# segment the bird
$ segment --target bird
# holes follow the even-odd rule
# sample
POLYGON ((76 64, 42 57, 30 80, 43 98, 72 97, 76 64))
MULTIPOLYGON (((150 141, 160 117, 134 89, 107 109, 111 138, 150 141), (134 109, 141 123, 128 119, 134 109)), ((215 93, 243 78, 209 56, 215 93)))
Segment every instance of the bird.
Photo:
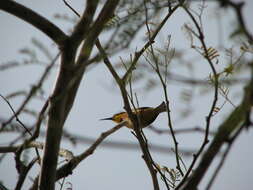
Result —
MULTIPOLYGON (((142 107, 134 109, 132 109, 133 114, 136 116, 140 123, 138 124, 143 128, 149 126, 150 124, 154 122, 157 117, 160 113, 168 111, 167 110, 167 108, 165 102, 162 102, 161 104, 154 108, 152 107, 142 107)), ((125 126, 131 129, 133 129, 134 128, 132 123, 129 117, 128 116, 127 112, 122 112, 115 114, 111 117, 100 119, 101 120, 111 120, 118 124, 124 121, 126 121, 126 122, 125 126)))

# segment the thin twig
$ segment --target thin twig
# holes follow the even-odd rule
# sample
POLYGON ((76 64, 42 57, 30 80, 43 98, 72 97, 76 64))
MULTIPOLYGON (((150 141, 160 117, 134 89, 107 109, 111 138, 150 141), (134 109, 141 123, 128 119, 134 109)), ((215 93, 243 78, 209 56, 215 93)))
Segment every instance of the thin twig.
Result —
MULTIPOLYGON (((154 50, 152 46, 151 44, 151 53, 155 63, 155 66, 154 66, 150 63, 154 68, 154 69, 157 74, 162 85, 164 95, 167 109, 168 125, 170 129, 170 130, 173 140, 175 148, 176 161, 177 165, 176 167, 180 173, 183 178, 184 174, 181 168, 180 164, 180 160, 178 154, 178 143, 176 139, 176 138, 172 124, 172 121, 170 113, 171 112, 169 104, 167 89, 167 85, 164 80, 162 75, 161 74, 159 64, 156 56, 155 55, 154 50)), ((166 64, 168 64, 167 62, 166 64)))
POLYGON ((63 0, 64 4, 70 9, 71 9, 72 13, 73 11, 78 17, 82 16, 73 8, 72 7, 66 0, 63 0))
MULTIPOLYGON (((200 127, 194 127, 190 128, 186 128, 178 129, 174 129, 174 134, 181 134, 183 135, 189 133, 193 133, 198 132, 196 133, 201 133, 201 134, 206 132, 206 130, 200 127)), ((167 134, 171 135, 171 131, 167 129, 158 129, 152 126, 151 126, 146 129, 149 129, 155 133, 163 135, 161 134, 167 134)), ((217 133, 214 131, 209 131, 210 136, 211 135, 215 135, 217 133)))
MULTIPOLYGON (((13 113, 13 118, 16 118, 16 121, 24 128, 26 132, 30 134, 32 137, 32 134, 28 129, 22 122, 18 117, 17 115, 18 115, 15 111, 11 104, 10 103, 4 96, 0 94, 1 98, 6 102, 13 113)), ((7 123, 8 123, 10 122, 6 122, 3 124, 2 125, 1 131, 2 129, 3 131, 3 129, 6 124, 7 123)))
MULTIPOLYGON (((152 43, 151 44, 150 47, 152 55, 155 61, 156 68, 155 72, 156 71, 162 84, 163 89, 165 97, 167 110, 168 122, 169 127, 172 135, 175 147, 176 159, 177 166, 176 166, 178 170, 182 176, 184 175, 181 169, 181 168, 178 156, 178 143, 175 136, 173 129, 171 120, 169 104, 168 97, 167 93, 166 84, 163 79, 161 75, 158 63, 158 61, 154 53, 154 51, 152 43)), ((152 38, 150 29, 148 24, 147 15, 148 14, 147 9, 145 9, 146 17, 146 26, 148 33, 149 41, 151 42, 152 38)), ((163 177, 166 185, 167 189, 169 189, 167 182, 164 175, 161 176, 163 177)), ((162 171, 158 170, 160 174, 162 173, 160 172, 162 171)), ((145 8, 146 8, 146 4, 144 3, 145 8)))
POLYGON ((123 77, 123 81, 127 81, 127 80, 129 76, 132 72, 136 66, 136 65, 138 61, 141 56, 150 45, 153 44, 155 39, 157 35, 163 27, 167 21, 170 17, 181 5, 181 3, 180 3, 174 7, 165 17, 154 32, 148 41, 143 47, 142 49, 136 52, 135 51, 135 55, 131 65, 128 70, 123 77))
POLYGON ((203 155, 202 158, 199 163, 197 168, 194 171, 190 177, 185 183, 186 184, 180 184, 182 185, 180 189, 185 190, 192 189, 196 189, 199 184, 203 178, 204 175, 208 169, 214 159, 217 155, 221 148, 223 144, 227 143, 231 135, 235 134, 235 133, 242 125, 242 123, 246 123, 250 125, 248 114, 250 113, 252 105, 253 105, 253 67, 252 65, 251 72, 251 80, 245 87, 244 95, 241 102, 237 108, 232 111, 232 112, 226 120, 220 125, 216 135, 215 136, 212 141, 212 142, 203 155))
MULTIPOLYGON (((202 26, 200 26, 195 18, 191 12, 184 6, 182 7, 189 16, 193 22, 198 32, 197 36, 203 48, 204 52, 204 58, 206 59, 210 66, 213 73, 214 79, 214 95, 212 104, 208 115, 206 118, 206 131, 205 133, 203 142, 200 147, 198 152, 197 153, 193 155, 193 159, 184 177, 177 187, 176 189, 178 189, 183 185, 190 174, 198 158, 203 151, 205 146, 206 146, 209 141, 208 139, 209 133, 209 129, 211 121, 212 116, 218 99, 218 79, 216 70, 212 61, 208 55, 208 49, 204 40, 204 36, 202 28, 202 26)), ((199 19, 201 19, 201 15, 200 14, 199 19)))
POLYGON ((57 60, 60 55, 60 52, 59 52, 52 61, 45 69, 42 75, 37 84, 33 86, 28 94, 25 99, 20 106, 16 111, 16 115, 12 115, 6 122, 2 124, 0 131, 1 132, 5 127, 7 125, 17 116, 20 114, 26 105, 30 100, 36 93, 41 87, 47 77, 57 60))

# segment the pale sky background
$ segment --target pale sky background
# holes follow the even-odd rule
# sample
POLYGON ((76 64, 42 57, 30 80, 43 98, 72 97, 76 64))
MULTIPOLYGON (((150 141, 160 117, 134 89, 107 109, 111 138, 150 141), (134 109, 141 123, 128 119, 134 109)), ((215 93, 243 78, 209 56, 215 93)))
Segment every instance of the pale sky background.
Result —
MULTIPOLYGON (((81 163, 65 181, 72 183, 74 189, 119 189, 123 190, 134 189, 152 189, 151 178, 139 151, 134 151, 103 148, 98 148, 93 155, 81 163)), ((79 90, 75 104, 66 122, 67 130, 80 135, 96 138, 104 131, 113 127, 113 123, 106 121, 102 122, 98 119, 106 117, 123 109, 122 99, 118 89, 112 85, 112 78, 104 64, 100 64, 86 73, 79 90)), ((244 131, 236 141, 223 168, 215 182, 212 189, 219 190, 227 189, 234 190, 248 190, 253 188, 252 178, 253 174, 253 151, 251 147, 253 135, 250 129, 248 132, 244 131)), ((0 11, 0 21, 2 26, 0 30, 0 64, 13 60, 21 60, 25 58, 17 52, 24 47, 31 47, 31 38, 39 39, 51 49, 52 55, 56 55, 57 50, 50 39, 32 26, 13 16, 0 11)), ((205 117, 208 113, 212 95, 199 96, 198 89, 195 97, 190 105, 183 105, 178 93, 183 89, 191 88, 179 83, 173 82, 167 87, 171 104, 171 114, 175 128, 184 128, 205 125, 205 117), (178 113, 188 106, 194 107, 193 113, 189 119, 181 120, 178 113)), ((38 79, 44 67, 32 65, 1 72, 0 77, 0 94, 5 95, 16 90, 23 89, 28 90, 38 79)), ((217 47, 219 40, 223 39, 226 48, 236 45, 227 41, 226 36, 233 26, 231 19, 235 14, 221 9, 222 15, 221 22, 223 30, 223 38, 218 37, 217 22, 213 18, 215 14, 208 11, 216 8, 216 4, 208 4, 207 10, 203 16, 203 20, 206 37, 206 41, 209 46, 217 47)), ((162 47, 167 35, 171 35, 171 46, 177 49, 185 48, 194 58, 194 51, 190 48, 182 29, 182 25, 190 21, 184 12, 180 9, 169 21, 156 41, 158 46, 162 47)), ((19 2, 36 11, 56 24, 65 32, 72 26, 52 17, 56 13, 64 13, 73 15, 61 0, 55 1, 46 0, 42 1, 23 0, 19 2)), ((9 154, 0 165, 0 180, 12 190, 15 186, 17 178, 13 154, 9 154)), ((155 106, 163 102, 163 93, 160 87, 148 94, 137 90, 140 106, 155 106)), ((202 143, 203 135, 176 135, 179 142, 179 148, 196 148, 202 143)), ((150 144, 174 146, 171 136, 156 134, 146 129, 144 131, 148 138, 150 144)), ((175 157, 170 154, 152 152, 155 161, 170 168, 176 168, 175 157)), ((137 142, 128 129, 124 128, 109 137, 108 140, 117 140, 137 142)), ((211 70, 205 61, 197 62, 196 78, 206 79, 211 70)), ((215 128, 233 108, 230 104, 226 104, 222 110, 213 119, 212 127, 215 128)), ((248 0, 245 7, 244 14, 246 18, 246 23, 252 28, 253 24, 251 22, 252 16, 253 2, 248 0)), ((89 146, 81 144, 75 147, 68 143, 62 143, 62 148, 66 148, 77 154, 85 150, 89 146)), ((54 82, 56 78, 57 69, 52 73, 44 86, 48 93, 52 91, 54 82)), ((7 118, 11 116, 10 110, 4 101, 0 100, 0 116, 7 118)), ((161 114, 153 125, 162 129, 166 129, 166 114, 161 114)), ((237 87, 231 91, 231 98, 235 104, 240 103, 240 96, 235 97, 243 88, 237 87)), ((139 37, 127 52, 133 53, 136 47, 142 47, 143 41, 139 37)), ((81 13, 84 7, 84 0, 70 2, 81 13)), ((200 190, 204 188, 218 160, 215 160, 212 168, 208 171, 207 176, 203 181, 200 190)), ((0 145, 5 145, 14 135, 1 134, 0 145)), ((174 72, 187 75, 186 71, 175 62, 174 72)), ((13 107, 18 108, 23 99, 18 98, 10 100, 13 107)), ((31 118, 22 114, 19 119, 28 124, 34 122, 31 118)), ((33 102, 27 107, 39 110, 43 103, 33 102)), ((185 162, 188 167, 192 158, 184 157, 185 162)), ((36 166, 29 176, 33 177, 37 175, 36 166)), ((31 184, 28 179, 22 189, 27 189, 31 184)), ((226 60, 223 52, 220 59, 226 60)), ((117 55, 113 60, 120 61, 117 55)), ((39 54, 40 59, 45 60, 43 56, 39 54)), ((221 64, 220 68, 225 68, 221 64)), ((70 186, 66 184, 65 188, 70 186)))

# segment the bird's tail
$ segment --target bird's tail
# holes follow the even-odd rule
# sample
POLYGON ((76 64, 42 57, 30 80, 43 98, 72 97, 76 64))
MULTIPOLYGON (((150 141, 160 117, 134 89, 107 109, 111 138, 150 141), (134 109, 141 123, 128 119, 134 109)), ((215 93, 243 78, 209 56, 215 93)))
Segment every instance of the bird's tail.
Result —
POLYGON ((167 107, 165 103, 166 102, 162 102, 159 106, 156 107, 156 109, 159 113, 167 111, 167 107))

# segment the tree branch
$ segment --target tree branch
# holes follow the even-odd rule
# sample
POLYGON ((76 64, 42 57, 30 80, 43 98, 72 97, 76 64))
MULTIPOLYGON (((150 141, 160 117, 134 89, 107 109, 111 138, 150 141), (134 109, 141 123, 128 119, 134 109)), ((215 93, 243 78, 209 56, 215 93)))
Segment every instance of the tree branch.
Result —
POLYGON ((147 143, 143 136, 141 131, 141 127, 139 124, 138 120, 132 112, 128 99, 127 92, 125 88, 125 83, 122 78, 121 80, 120 78, 114 69, 105 51, 98 40, 97 40, 96 44, 98 49, 103 57, 104 57, 104 62, 107 67, 110 71, 117 83, 120 89, 122 97, 124 102, 124 106, 130 119, 133 124, 136 137, 140 145, 141 149, 143 153, 143 158, 149 170, 151 177, 152 177, 153 185, 154 190, 159 190, 159 186, 158 182, 155 168, 152 166, 156 164, 153 161, 149 152, 147 143))
POLYGON ((10 0, 5 0, 0 2, 0 9, 13 15, 29 23, 44 33, 49 37, 60 47, 67 38, 67 35, 60 29, 55 25, 45 18, 41 16, 32 10, 14 1, 10 0))
POLYGON ((135 53, 135 56, 130 67, 129 67, 127 71, 124 75, 122 79, 124 80, 122 81, 126 81, 131 73, 132 73, 133 69, 135 68, 138 61, 140 57, 148 47, 154 43, 154 41, 157 35, 165 24, 170 17, 181 5, 181 3, 180 3, 171 10, 169 12, 162 21, 152 35, 149 39, 149 41, 145 44, 141 50, 135 53))
POLYGON ((105 25, 113 15, 114 13, 114 11, 119 1, 120 0, 108 0, 103 7, 101 11, 93 25, 92 25, 90 29, 87 37, 82 47, 81 52, 78 59, 77 64, 83 64, 87 59, 90 54, 91 51, 93 46, 95 43, 98 36, 101 32, 103 29, 105 25))
POLYGON ((13 119, 19 115, 27 104, 36 93, 41 87, 43 84, 48 75, 55 64, 60 55, 60 53, 58 53, 48 66, 45 69, 43 73, 39 79, 36 85, 33 85, 26 97, 25 99, 19 107, 15 112, 8 120, 3 123, 2 123, 0 131, 4 130, 5 126, 10 123, 13 119))
POLYGON ((185 182, 192 171, 193 168, 200 155, 204 150, 205 146, 209 143, 209 132, 211 121, 213 114, 218 98, 218 87, 219 83, 217 73, 213 63, 211 59, 208 55, 209 55, 207 46, 204 39, 205 37, 202 28, 202 24, 201 20, 202 12, 198 15, 199 20, 199 24, 196 19, 190 11, 186 6, 182 6, 185 11, 191 19, 195 26, 197 30, 197 32, 191 31, 198 39, 202 45, 203 53, 202 55, 206 60, 208 62, 213 74, 214 78, 214 91, 212 104, 208 114, 206 117, 206 122, 205 133, 203 141, 197 153, 193 155, 193 159, 190 166, 187 171, 184 177, 176 189, 179 189, 185 182))
MULTIPOLYGON (((139 144, 126 141, 117 141, 111 140, 109 141, 103 141, 100 146, 100 147, 123 150, 138 150, 139 148, 139 144)), ((71 133, 63 129, 63 133, 62 138, 69 141, 74 145, 76 145, 76 143, 87 144, 92 144, 96 139, 89 137, 77 134, 71 133)), ((172 149, 172 147, 157 145, 152 143, 150 146, 150 150, 156 152, 164 154, 174 154, 174 151, 168 151, 172 149)), ((5 132, 5 133, 12 132, 24 132, 20 130, 20 124, 17 124, 11 123, 9 124, 10 128, 7 127, 2 133, 5 132)), ((192 154, 197 151, 193 149, 184 149, 180 148, 180 154, 187 157, 192 156, 192 154)), ((181 134, 182 133, 195 132, 199 132, 203 133, 200 128, 193 128, 191 129, 180 129, 175 131, 177 134, 177 132, 181 134)), ((13 147, 10 145, 8 146, 0 147, 0 152, 9 147, 13 147)), ((169 133, 169 131, 167 130, 163 130, 161 131, 157 131, 158 134, 163 133, 169 133)), ((32 131, 36 125, 32 126, 28 126, 28 130, 32 131)), ((45 136, 45 131, 41 131, 40 133, 41 137, 45 136)), ((0 120, 0 124, 3 120, 4 121, 1 117, 0 120)), ((213 135, 215 134, 214 132, 213 135)))
POLYGON ((220 126, 211 144, 203 156, 198 166, 194 171, 192 175, 185 184, 179 184, 178 189, 186 190, 191 189, 196 189, 196 188, 204 176, 211 163, 217 154, 220 150, 223 144, 226 143, 229 138, 231 134, 233 134, 238 127, 247 120, 247 114, 250 110, 252 105, 253 105, 253 72, 251 75, 251 80, 245 88, 245 91, 244 96, 241 103, 230 115, 220 126))
MULTIPOLYGON (((21 146, 22 146, 24 145, 22 144, 14 146, 4 146, 0 147, 0 153, 7 153, 14 152, 18 151, 21 146)), ((43 150, 44 146, 45 145, 41 142, 36 141, 32 141, 29 143, 27 143, 25 147, 23 147, 23 149, 36 148, 43 150)), ((63 157, 67 160, 69 160, 73 158, 73 153, 70 151, 66 149, 61 148, 58 153, 59 155, 59 156, 63 157)))
POLYGON ((242 1, 240 2, 233 2, 229 0, 220 0, 218 1, 221 5, 222 6, 229 6, 233 8, 236 14, 238 22, 240 26, 240 27, 243 31, 246 36, 251 44, 253 43, 253 37, 245 23, 245 21, 243 17, 242 11, 243 5, 246 3, 242 1))
MULTIPOLYGON (((75 27, 73 32, 69 39, 71 44, 75 46, 79 46, 80 42, 84 40, 84 38, 87 38, 87 34, 90 33, 90 26, 93 20, 94 15, 96 11, 98 4, 99 1, 97 0, 87 0, 86 2, 87 4, 84 12, 80 20, 75 27)), ((64 0, 65 5, 73 11, 74 9, 65 1, 64 0)), ((74 12, 79 18, 80 16, 75 10, 74 12)))
POLYGON ((110 129, 107 131, 102 133, 92 145, 85 151, 79 155, 76 156, 67 163, 57 170, 57 173, 56 180, 58 180, 69 175, 70 174, 72 174, 72 172, 78 165, 78 164, 92 154, 105 138, 107 137, 118 130, 126 124, 123 122, 110 129))
MULTIPOLYGON (((77 61, 76 63, 76 56, 78 44, 77 42, 72 44, 77 28, 73 33, 73 34, 68 41, 67 40, 62 49, 62 53, 61 66, 59 74, 54 91, 50 99, 49 119, 48 120, 47 133, 43 159, 41 173, 39 181, 39 188, 49 190, 53 190, 55 181, 57 164, 58 152, 60 145, 63 127, 66 119, 73 105, 76 94, 84 72, 85 70, 85 66, 81 68, 75 65, 81 62, 77 61)), ((83 63, 87 61, 89 57, 94 43, 96 39, 102 30, 103 27, 113 13, 117 5, 118 0, 107 0, 99 15, 104 18, 97 17, 99 18, 95 21, 95 24, 88 28, 89 32, 83 45, 78 59, 83 63), (91 34, 92 31, 95 34, 91 34)), ((87 5, 93 3, 93 1, 89 0, 87 5)), ((82 19, 86 19, 83 16, 82 19)), ((85 32, 83 30, 83 35, 85 32)), ((78 22, 82 23, 83 21, 78 22)))
MULTIPOLYGON (((235 133, 229 140, 228 138, 228 144, 225 151, 224 152, 220 161, 220 162, 216 168, 206 188, 206 190, 210 190, 217 176, 223 165, 224 164, 230 150, 231 150, 232 146, 235 141, 235 140, 238 136, 243 130, 244 128, 244 123, 235 133)), ((246 125, 245 127, 247 127, 246 125)))
POLYGON ((17 184, 16 185, 15 190, 19 190, 21 189, 27 175, 29 171, 39 158, 37 158, 39 157, 35 158, 27 165, 29 166, 25 166, 25 164, 22 170, 22 172, 20 172, 20 173, 17 184))

